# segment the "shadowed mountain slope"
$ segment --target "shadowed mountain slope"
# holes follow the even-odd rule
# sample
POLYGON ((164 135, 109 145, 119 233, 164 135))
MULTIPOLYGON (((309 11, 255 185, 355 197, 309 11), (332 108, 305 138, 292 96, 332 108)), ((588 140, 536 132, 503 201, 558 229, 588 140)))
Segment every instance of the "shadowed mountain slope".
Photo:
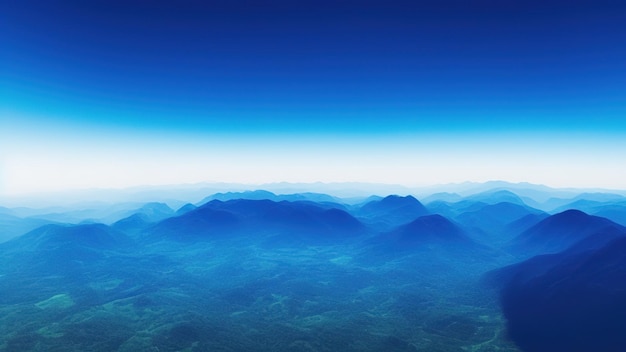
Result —
POLYGON ((524 351, 536 352, 559 351, 599 351, 618 352, 626 350, 626 279, 626 236, 613 240, 598 249, 585 251, 571 250, 556 254, 539 256, 488 274, 489 280, 501 286, 501 302, 504 314, 508 321, 509 334, 524 351))

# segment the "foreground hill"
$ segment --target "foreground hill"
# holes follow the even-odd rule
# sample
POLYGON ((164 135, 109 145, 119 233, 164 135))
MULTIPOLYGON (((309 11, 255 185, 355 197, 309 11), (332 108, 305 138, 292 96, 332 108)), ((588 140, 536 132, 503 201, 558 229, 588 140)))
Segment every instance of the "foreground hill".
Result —
POLYGON ((556 254, 535 257, 521 263, 491 273, 491 281, 501 285, 501 301, 504 314, 508 320, 509 334, 524 351, 536 352, 551 351, 597 351, 618 352, 626 350, 626 279, 626 236, 614 240, 600 248, 583 252, 571 250, 556 254))

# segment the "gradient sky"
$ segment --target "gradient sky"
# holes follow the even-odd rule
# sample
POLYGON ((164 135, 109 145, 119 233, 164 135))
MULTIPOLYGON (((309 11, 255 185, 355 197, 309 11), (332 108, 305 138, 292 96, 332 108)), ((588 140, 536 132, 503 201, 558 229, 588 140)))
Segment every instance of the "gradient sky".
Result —
POLYGON ((622 1, 332 1, 23 1, 3 1, 0 7, 0 195, 95 187, 99 188, 220 181, 241 183, 339 181, 398 183, 411 186, 496 179, 541 183, 559 187, 601 187, 626 189, 626 4, 622 1))

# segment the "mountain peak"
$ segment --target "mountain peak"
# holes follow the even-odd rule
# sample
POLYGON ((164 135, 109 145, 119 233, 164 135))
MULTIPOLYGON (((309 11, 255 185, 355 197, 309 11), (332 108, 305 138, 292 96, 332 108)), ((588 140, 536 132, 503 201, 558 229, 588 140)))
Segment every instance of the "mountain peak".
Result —
POLYGON ((438 214, 433 214, 420 217, 409 223, 401 226, 389 233, 389 237, 395 239, 395 241, 401 244, 412 244, 428 242, 434 243, 439 242, 469 242, 469 239, 461 228, 446 218, 438 214))

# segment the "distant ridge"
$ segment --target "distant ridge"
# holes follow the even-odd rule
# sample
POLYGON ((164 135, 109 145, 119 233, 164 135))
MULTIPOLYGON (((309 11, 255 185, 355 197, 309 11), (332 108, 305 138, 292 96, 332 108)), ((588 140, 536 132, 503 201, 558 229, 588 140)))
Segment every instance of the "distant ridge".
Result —
POLYGON ((516 194, 508 190, 489 190, 481 193, 470 195, 464 199, 477 202, 482 202, 487 204, 510 203, 519 205, 526 206, 526 203, 516 194))
POLYGON ((326 194, 306 192, 291 194, 282 194, 278 195, 274 193, 264 190, 256 190, 252 191, 216 193, 205 198, 196 204, 199 206, 203 205, 213 200, 225 201, 242 199, 251 200, 271 200, 276 202, 281 201, 288 201, 292 202, 299 201, 310 201, 319 203, 324 202, 337 203, 341 203, 341 200, 335 197, 326 194))

